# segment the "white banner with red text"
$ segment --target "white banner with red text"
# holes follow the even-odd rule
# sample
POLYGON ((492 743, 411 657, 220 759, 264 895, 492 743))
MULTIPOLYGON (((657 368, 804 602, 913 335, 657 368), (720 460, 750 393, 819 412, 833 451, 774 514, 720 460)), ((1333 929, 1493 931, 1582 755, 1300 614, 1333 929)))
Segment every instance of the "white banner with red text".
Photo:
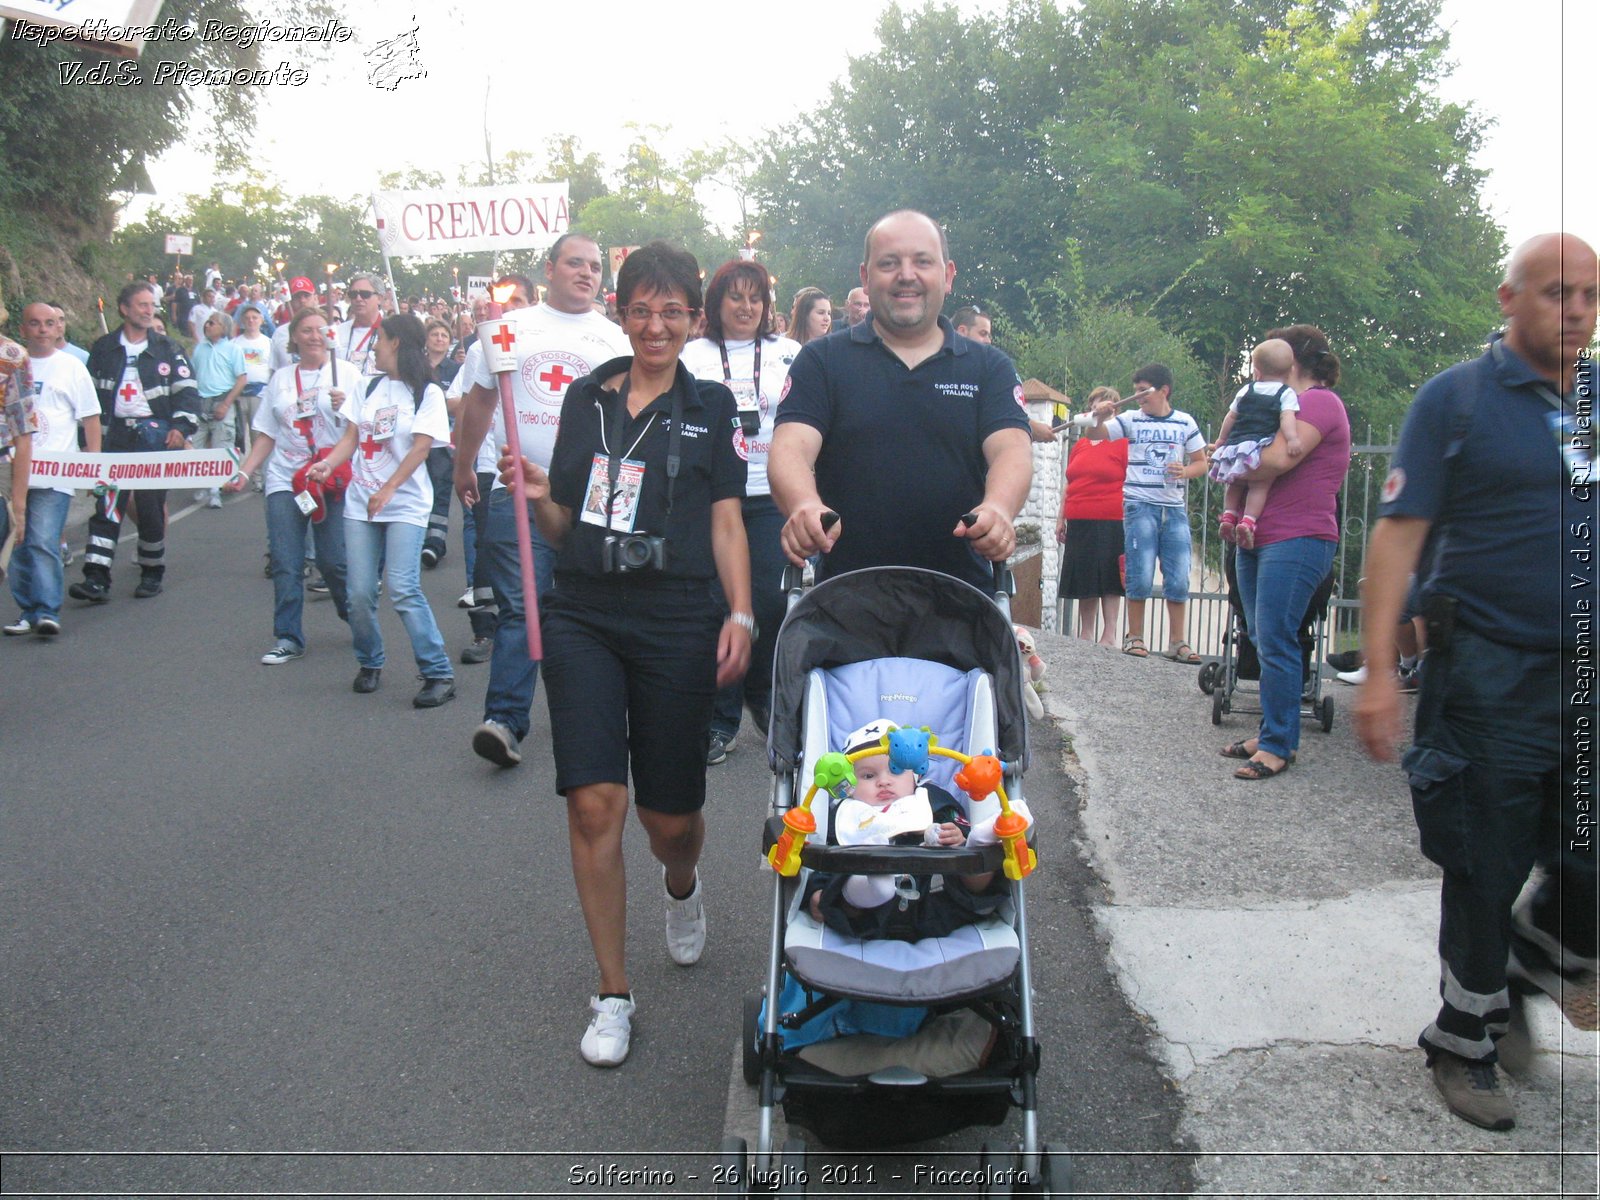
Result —
POLYGON ((374 192, 373 211, 383 253, 393 256, 433 256, 471 252, 548 248, 570 228, 568 185, 565 181, 472 188, 374 192))
POLYGON ((235 451, 222 449, 137 453, 58 453, 38 456, 32 460, 29 476, 30 483, 88 490, 106 483, 120 490, 160 490, 187 486, 197 488, 218 488, 238 474, 239 457, 235 451))

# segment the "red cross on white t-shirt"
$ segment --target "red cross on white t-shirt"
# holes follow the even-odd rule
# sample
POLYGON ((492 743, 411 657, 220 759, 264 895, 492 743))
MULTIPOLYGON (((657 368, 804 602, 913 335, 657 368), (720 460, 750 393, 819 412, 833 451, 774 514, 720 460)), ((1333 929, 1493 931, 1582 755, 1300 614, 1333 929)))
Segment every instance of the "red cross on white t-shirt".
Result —
POLYGON ((538 376, 539 380, 548 385, 551 391, 555 393, 561 392, 567 385, 575 380, 576 376, 569 374, 561 364, 557 363, 538 376))

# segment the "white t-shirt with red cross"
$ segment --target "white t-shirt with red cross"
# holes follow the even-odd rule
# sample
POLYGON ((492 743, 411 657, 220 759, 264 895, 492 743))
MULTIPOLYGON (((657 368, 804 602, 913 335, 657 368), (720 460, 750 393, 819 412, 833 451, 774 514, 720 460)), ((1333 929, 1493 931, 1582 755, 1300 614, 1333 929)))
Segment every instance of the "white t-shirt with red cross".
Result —
POLYGON ((295 364, 276 371, 264 390, 252 424, 252 431, 273 439, 274 447, 263 468, 263 487, 266 495, 293 490, 293 476, 312 459, 314 451, 335 446, 347 424, 343 413, 348 411, 352 397, 364 391, 364 384, 353 364, 340 361, 337 365, 338 389, 347 396, 338 410, 333 407, 329 395, 333 387, 333 375, 327 363, 316 370, 295 364))
MULTIPOLYGON (((593 310, 572 315, 542 304, 508 313, 498 322, 510 326, 515 339, 516 369, 512 374, 512 395, 519 422, 518 431, 522 455, 539 466, 549 467, 557 433, 562 405, 571 384, 613 358, 632 354, 631 345, 620 327, 593 310)), ((497 389, 497 383, 480 355, 474 364, 470 356, 461 373, 474 370, 467 383, 497 389)), ((507 443, 498 406, 494 426, 490 434, 496 448, 507 443)), ((504 487, 497 478, 495 488, 504 487)))
MULTIPOLYGON (((101 410, 92 380, 83 364, 65 352, 58 351, 42 358, 30 356, 30 369, 34 392, 32 399, 30 424, 33 431, 32 452, 34 456, 62 453, 74 453, 78 450, 77 429, 80 421, 88 417, 99 417, 101 410)), ((30 481, 30 488, 73 494, 71 486, 56 486, 40 481, 30 481)))
POLYGON ((755 365, 755 342, 749 339, 726 342, 727 370, 717 342, 707 338, 696 339, 685 346, 680 358, 683 364, 696 378, 726 383, 741 404, 748 394, 757 402, 761 423, 755 435, 747 436, 739 426, 732 433, 735 450, 748 466, 746 496, 770 495, 767 466, 777 409, 790 366, 802 347, 787 337, 768 337, 761 341, 761 378, 758 384, 753 381, 755 365))
POLYGON ((424 459, 397 487, 393 499, 373 518, 367 516, 368 499, 389 481, 411 449, 414 438, 425 435, 431 437, 434 445, 448 445, 450 433, 443 391, 436 384, 427 384, 420 405, 416 405, 412 391, 404 382, 384 376, 367 395, 365 383, 359 384, 345 404, 345 413, 358 427, 357 447, 352 459, 352 481, 346 492, 345 519, 372 520, 379 523, 405 523, 426 527, 433 503, 433 490, 424 459))
POLYGON ((330 330, 334 352, 341 360, 355 363, 363 375, 370 377, 379 374, 375 359, 375 350, 380 323, 367 327, 355 327, 351 321, 345 320, 340 322, 330 330))

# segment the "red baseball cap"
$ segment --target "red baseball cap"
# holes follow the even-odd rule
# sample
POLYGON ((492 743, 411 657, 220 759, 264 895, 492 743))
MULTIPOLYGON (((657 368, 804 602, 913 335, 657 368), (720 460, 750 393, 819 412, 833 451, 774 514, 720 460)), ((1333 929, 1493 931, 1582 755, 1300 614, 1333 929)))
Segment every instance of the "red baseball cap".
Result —
POLYGON ((316 287, 308 277, 298 276, 290 280, 289 289, 291 294, 304 293, 315 295, 316 287))

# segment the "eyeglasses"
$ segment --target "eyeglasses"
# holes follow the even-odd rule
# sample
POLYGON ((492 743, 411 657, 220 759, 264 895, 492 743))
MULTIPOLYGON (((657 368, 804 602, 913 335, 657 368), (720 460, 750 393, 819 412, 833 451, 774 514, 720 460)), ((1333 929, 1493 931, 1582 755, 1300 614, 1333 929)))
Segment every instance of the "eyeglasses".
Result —
POLYGON ((377 291, 357 289, 347 292, 350 297, 364 300, 374 298, 378 295, 377 291))
POLYGON ((668 326, 685 322, 700 310, 694 308, 690 308, 679 305, 668 305, 658 310, 643 304, 632 304, 623 309, 624 315, 628 321, 638 325, 647 325, 652 317, 659 316, 668 326))

